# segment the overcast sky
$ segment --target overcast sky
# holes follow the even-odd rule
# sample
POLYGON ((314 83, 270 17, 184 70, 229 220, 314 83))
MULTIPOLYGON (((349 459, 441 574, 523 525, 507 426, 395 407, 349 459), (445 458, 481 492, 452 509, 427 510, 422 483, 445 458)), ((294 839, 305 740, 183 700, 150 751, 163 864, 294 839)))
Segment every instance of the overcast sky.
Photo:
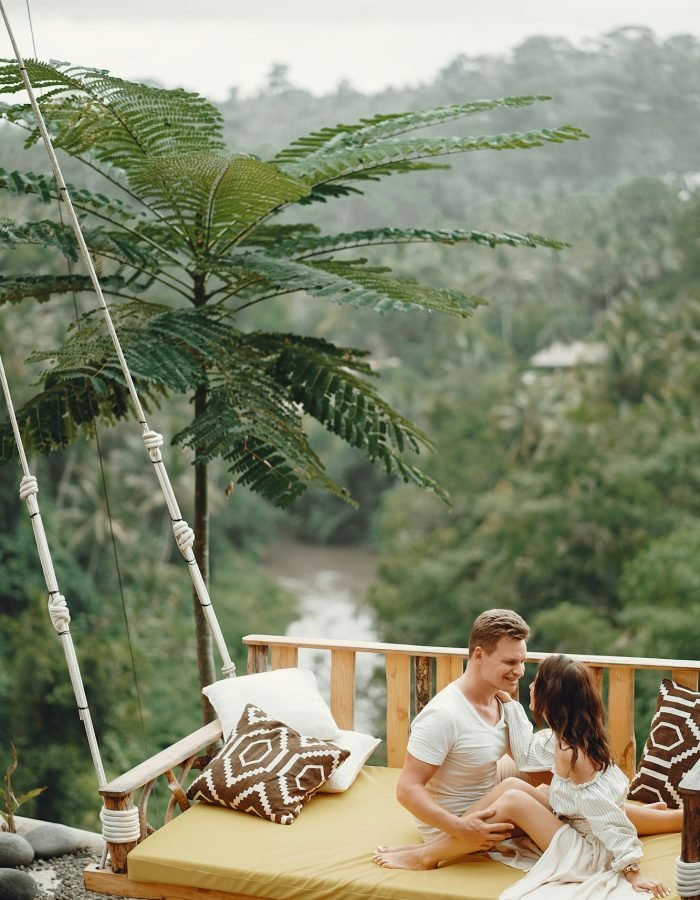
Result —
MULTIPOLYGON (((365 92, 430 80, 459 53, 471 55, 504 53, 534 34, 562 36, 577 44, 623 25, 649 26, 662 39, 682 32, 700 36, 700 0, 351 0, 262 0, 252 3, 241 0, 2 0, 24 56, 33 56, 27 9, 31 12, 38 57, 109 69, 114 74, 133 79, 154 79, 168 87, 180 86, 199 91, 214 100, 224 99, 233 86, 248 95, 262 85, 273 63, 288 64, 291 82, 319 94, 331 90, 343 79, 365 92)), ((0 56, 11 56, 11 46, 4 32, 0 34, 0 56)))

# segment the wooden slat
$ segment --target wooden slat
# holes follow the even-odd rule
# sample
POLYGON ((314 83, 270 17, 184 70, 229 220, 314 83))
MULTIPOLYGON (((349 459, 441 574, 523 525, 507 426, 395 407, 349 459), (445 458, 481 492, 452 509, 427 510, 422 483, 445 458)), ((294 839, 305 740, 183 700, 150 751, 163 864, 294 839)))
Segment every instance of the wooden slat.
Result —
POLYGON ((608 708, 608 728, 611 740, 611 747, 615 760, 629 779, 634 775, 636 764, 636 744, 634 728, 634 668, 612 668, 609 673, 608 708))
POLYGON ((101 870, 95 865, 90 865, 84 870, 83 879, 85 886, 88 890, 103 894, 125 898, 145 898, 145 900, 205 900, 251 900, 252 896, 220 891, 213 889, 200 888, 153 882, 141 882, 130 879, 125 875, 117 874, 108 869, 101 870))
POLYGON ((603 688, 604 668, 600 666, 592 666, 588 666, 588 667, 592 674, 598 691, 602 697, 603 692, 603 688))
POLYGON ((222 735, 221 723, 217 719, 174 744, 109 782, 99 791, 103 796, 122 797, 132 793, 138 789, 199 752, 217 741, 222 735))
POLYGON ((267 671, 269 645, 262 643, 250 644, 248 651, 247 664, 247 670, 249 674, 267 671))
POLYGON ((387 766, 400 768, 403 764, 408 737, 410 685, 409 675, 410 671, 410 658, 404 654, 386 654, 387 708, 387 766))
POLYGON ((283 668, 296 667, 298 664, 298 648, 293 646, 272 646, 271 651, 271 665, 273 670, 283 668))
MULTIPOLYGON (((298 637, 286 637, 258 634, 245 636, 242 641, 246 644, 289 645, 314 649, 350 649, 361 652, 387 654, 423 655, 432 657, 466 655, 464 648, 395 644, 377 642, 353 641, 298 637)), ((642 657, 606 656, 587 654, 568 654, 573 658, 583 663, 606 668, 618 667, 640 669, 700 671, 700 661, 642 657)), ((539 662, 552 654, 540 652, 529 652, 525 659, 530 662, 539 662)))
POLYGON ((430 700, 432 695, 432 673, 431 658, 424 656, 416 656, 414 659, 414 715, 418 714, 430 700))
POLYGON ((698 691, 698 672, 696 671, 672 669, 672 680, 678 685, 694 691, 698 691))
POLYGON ((441 656, 436 658, 436 690, 439 691, 462 674, 465 661, 462 657, 456 656, 441 656))
POLYGON ((355 669, 356 655, 353 650, 331 650, 331 712, 339 728, 352 731, 354 723, 355 685, 355 669))
POLYGON ((679 790, 683 800, 684 810, 681 855, 682 862, 700 864, 700 761, 698 761, 691 770, 681 780, 679 790))

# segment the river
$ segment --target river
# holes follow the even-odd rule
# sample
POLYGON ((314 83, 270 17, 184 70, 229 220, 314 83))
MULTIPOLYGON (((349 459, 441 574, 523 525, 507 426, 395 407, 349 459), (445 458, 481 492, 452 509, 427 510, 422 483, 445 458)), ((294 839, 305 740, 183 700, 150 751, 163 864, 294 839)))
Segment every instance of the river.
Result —
MULTIPOLYGON (((365 602, 368 589, 376 574, 377 555, 366 548, 317 546, 288 541, 272 543, 267 549, 263 562, 264 570, 299 599, 299 618, 286 629, 289 636, 315 637, 370 641, 377 639, 374 617, 365 602)), ((356 666, 356 696, 355 729, 372 732, 376 705, 374 697, 378 691, 372 684, 372 675, 380 661, 368 654, 358 654, 356 666)), ((299 656, 300 665, 313 669, 317 676, 321 692, 329 699, 330 681, 330 656, 328 652, 301 649, 299 656)))

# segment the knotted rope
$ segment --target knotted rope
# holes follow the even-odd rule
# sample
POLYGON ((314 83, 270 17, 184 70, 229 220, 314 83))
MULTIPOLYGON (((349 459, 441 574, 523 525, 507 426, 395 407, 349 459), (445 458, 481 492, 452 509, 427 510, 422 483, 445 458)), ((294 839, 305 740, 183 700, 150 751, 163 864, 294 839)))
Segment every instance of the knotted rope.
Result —
POLYGON ((48 610, 52 624, 61 639, 80 719, 84 725, 97 778, 100 789, 106 784, 105 774, 69 626, 70 622, 70 612, 66 601, 59 589, 38 503, 38 481, 30 472, 2 360, 0 355, 0 380, 23 472, 20 484, 20 498, 26 503, 48 592, 48 610))
POLYGON ((679 858, 676 861, 675 875, 676 873, 676 888, 680 897, 694 897, 700 894, 700 862, 686 862, 679 858))
POLYGON ((100 812, 100 819, 102 823, 102 834, 106 842, 119 844, 139 841, 141 836, 140 819, 138 807, 133 806, 122 810, 108 809, 104 806, 100 812))

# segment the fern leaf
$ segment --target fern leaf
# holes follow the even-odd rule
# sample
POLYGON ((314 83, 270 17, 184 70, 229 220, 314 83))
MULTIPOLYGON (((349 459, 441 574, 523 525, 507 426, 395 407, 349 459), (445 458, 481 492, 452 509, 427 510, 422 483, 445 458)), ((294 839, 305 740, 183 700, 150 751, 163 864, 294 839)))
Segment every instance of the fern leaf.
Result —
POLYGON ((371 307, 381 312, 414 308, 442 312, 461 317, 467 317, 484 300, 452 290, 441 290, 423 285, 411 279, 391 277, 387 270, 364 266, 362 261, 341 261, 335 260, 300 262, 271 256, 267 254, 246 252, 233 255, 228 262, 231 273, 239 269, 241 281, 250 281, 252 276, 256 279, 255 283, 240 290, 236 296, 247 303, 254 302, 261 297, 304 290, 311 295, 354 307, 371 307))
MULTIPOLYGON (((22 276, 16 275, 0 276, 0 305, 7 303, 16 304, 30 297, 41 303, 49 300, 53 295, 70 293, 93 292, 93 286, 89 276, 75 275, 40 275, 22 276)), ((116 275, 103 277, 99 282, 105 293, 118 293, 127 283, 125 278, 116 275)), ((129 282, 129 292, 133 293, 145 290, 150 286, 150 282, 144 283, 129 282)))
POLYGON ((392 163, 487 149, 493 150, 528 149, 550 143, 562 143, 569 140, 577 140, 586 136, 583 131, 572 126, 563 126, 556 129, 544 129, 503 134, 457 137, 386 139, 364 146, 351 145, 338 150, 326 149, 324 153, 281 162, 280 167, 285 173, 300 178, 311 185, 328 182, 350 176, 361 178, 384 171, 392 163))
POLYGON ((223 238, 227 243, 279 207, 308 195, 310 189, 300 180, 280 172, 277 167, 251 157, 233 156, 217 153, 199 153, 149 160, 134 168, 130 176, 130 183, 141 197, 166 216, 174 216, 182 228, 190 232, 194 242, 205 227, 206 251, 210 252, 218 239, 223 238))
POLYGON ((269 251, 275 255, 284 256, 291 256, 299 259, 307 256, 366 246, 409 243, 442 243, 446 244, 473 243, 488 246, 493 248, 499 245, 522 246, 533 248, 538 246, 554 249, 561 249, 568 245, 560 241, 531 233, 503 232, 494 232, 460 229, 446 229, 432 230, 428 229, 383 227, 327 236, 323 236, 313 233, 292 234, 287 238, 282 237, 269 251))
MULTIPOLYGON (((37 98, 56 146, 74 157, 90 153, 98 160, 128 171, 134 163, 153 156, 181 155, 206 150, 224 150, 221 113, 203 97, 180 89, 168 90, 122 80, 103 70, 74 66, 60 62, 50 63, 34 60, 26 60, 27 73, 36 91, 46 91, 37 98)), ((29 129, 28 145, 37 142, 39 135, 29 104, 9 106, 3 110, 4 117, 29 129)), ((0 69, 0 93, 15 93, 24 89, 16 62, 5 60, 0 69)))
POLYGON ((292 142, 291 146, 277 153, 274 162, 284 163, 305 158, 311 155, 324 155, 327 150, 336 151, 350 146, 359 147, 390 137, 416 130, 437 125, 473 114, 500 108, 521 108, 537 102, 552 99, 546 96, 532 96, 508 97, 494 100, 477 101, 420 111, 397 114, 382 114, 348 125, 340 124, 333 127, 327 127, 292 142))

